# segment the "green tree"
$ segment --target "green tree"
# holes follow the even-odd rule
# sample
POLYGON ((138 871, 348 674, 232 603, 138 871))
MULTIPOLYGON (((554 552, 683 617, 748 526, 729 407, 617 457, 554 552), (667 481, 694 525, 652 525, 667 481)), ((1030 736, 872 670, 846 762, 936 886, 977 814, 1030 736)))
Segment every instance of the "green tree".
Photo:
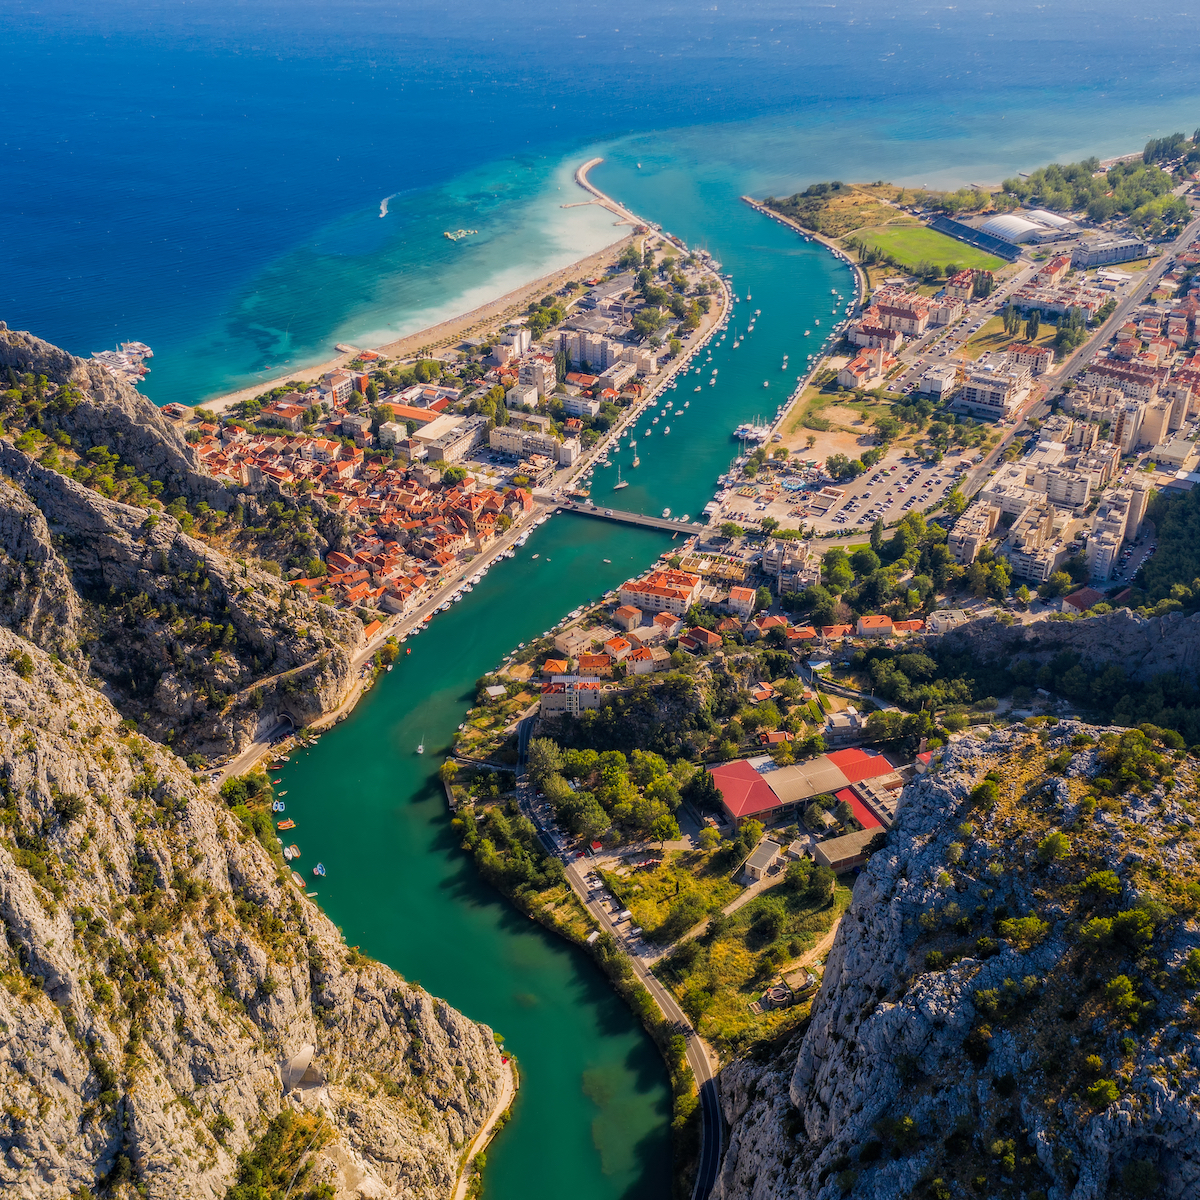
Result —
POLYGON ((872 526, 870 534, 870 548, 877 556, 881 554, 884 546, 884 524, 882 518, 877 518, 872 526))
POLYGON ((1039 310, 1032 310, 1028 315, 1025 324, 1025 337, 1028 342, 1034 342, 1039 333, 1041 315, 1039 310))
POLYGON ((533 738, 529 743, 527 757, 527 770, 532 782, 538 787, 543 787, 550 777, 561 772, 563 768, 563 758, 557 743, 548 738, 533 738))
POLYGON ((765 586, 761 586, 756 590, 754 605, 756 611, 764 610, 770 607, 773 598, 770 589, 765 586))
POLYGON ((810 902, 823 905, 828 903, 832 898, 836 877, 831 868, 823 864, 814 866, 809 874, 805 889, 805 896, 810 902))
POLYGON ((660 849, 666 840, 678 840, 680 836, 680 830, 675 817, 667 812, 655 817, 650 829, 650 834, 660 845, 660 849))

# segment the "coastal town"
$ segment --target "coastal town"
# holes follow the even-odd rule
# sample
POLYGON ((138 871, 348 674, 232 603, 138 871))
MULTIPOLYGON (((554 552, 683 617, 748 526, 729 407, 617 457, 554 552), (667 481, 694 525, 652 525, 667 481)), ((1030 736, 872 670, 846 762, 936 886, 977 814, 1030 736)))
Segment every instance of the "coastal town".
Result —
MULTIPOLYGON (((264 961, 230 996, 247 1012, 271 1006, 282 924, 346 894, 370 854, 349 858, 328 827, 330 786, 313 787, 322 768, 342 787, 381 777, 375 821, 410 824, 373 847, 393 870, 399 840, 412 867, 439 869, 456 842, 525 916, 574 941, 604 971, 662 1052, 669 1074, 681 1177, 699 1200, 713 1191, 727 1149, 718 1082, 772 1047, 791 1055, 838 987, 844 947, 890 900, 862 901, 887 865, 920 892, 890 1009, 958 963, 1005 970, 1050 934, 1047 882, 1076 842, 1111 848, 1120 785, 1175 818, 1174 772, 1200 737, 1200 699, 1176 668, 1176 648, 1122 654, 1121 639, 1186 645, 1200 590, 1188 523, 1200 474, 1200 253, 1189 178, 1139 216, 1119 213, 1123 169, 1084 170, 1093 200, 1064 216, 1031 185, 1010 182, 951 217, 954 200, 858 190, 904 218, 889 245, 965 246, 983 257, 905 264, 857 227, 822 239, 838 260, 762 379, 767 417, 748 419, 746 384, 725 366, 765 314, 712 255, 642 221, 586 183, 586 163, 576 180, 633 232, 575 277, 405 354, 338 344, 344 362, 206 407, 152 406, 129 387, 149 375, 150 347, 127 341, 83 364, 30 334, 0 329, 11 358, 2 432, 16 528, 5 560, 24 584, 31 564, 70 562, 10 636, 15 713, 37 683, 57 702, 70 671, 100 686, 74 689, 113 726, 88 725, 144 828, 166 835, 206 805, 233 864, 262 853, 257 889, 230 892, 228 921, 264 961), (554 546, 555 572, 520 580, 518 610, 494 608, 485 659, 451 618, 443 641, 403 646, 469 595, 558 512, 630 527, 629 550, 602 525, 591 569, 554 546), (683 446, 689 411, 709 421, 704 477, 717 483, 673 515, 610 507, 663 438, 683 446), (461 661, 486 672, 439 701, 425 684, 461 661), (364 705, 355 753, 333 728, 377 682, 382 703, 364 705), (935 862, 912 838, 919 821, 945 823, 935 862), (422 790, 397 805, 393 784, 406 770, 422 790)), ((502 1084, 470 1140, 452 1130, 456 1200, 478 1194, 482 1146, 503 1123, 520 1078, 501 1034, 479 1034, 502 1084)), ((118 855, 132 864, 129 934, 170 935, 143 836, 130 833, 118 855)), ((35 883, 57 901, 74 878, 26 828, 15 798, 4 817, 35 883)), ((306 1044, 281 1067, 285 1096, 331 1083, 306 1044)), ((60 838, 87 803, 54 788, 42 827, 60 838)), ((416 984, 411 1013, 388 1018, 389 1037, 410 1033, 409 1062, 425 1053, 416 984)), ((1014 972, 964 1001, 989 1018, 1017 988, 1014 972)), ((828 212, 755 201, 755 210, 799 231, 828 212)), ((209 887, 179 866, 170 883, 188 920, 209 887)), ((351 971, 386 971, 328 932, 328 955, 351 971)), ((426 1069, 395 1061, 381 1089, 393 1101, 426 1069)), ((836 1168, 844 1194, 883 1143, 836 1168)), ((1083 905, 1094 956, 1117 936, 1083 905)), ((992 1027, 970 1015, 976 1066, 986 1062, 992 1027)), ((1063 1005, 1061 1020, 1084 1035, 1098 1018, 1063 1005)), ((1125 967, 1167 995, 1157 963, 1125 967)), ((993 1070, 982 1083, 1007 1099, 1016 1088, 993 1070)), ((87 748, 79 720, 53 735, 87 748)), ((102 963, 88 987, 109 1006, 102 963)), ((120 950, 122 981, 145 963, 120 950)), ((1025 973, 1022 998, 1049 986, 1025 973)), ((215 1116, 200 1137, 229 1132, 215 1116)))
POLYGON ((428 357, 395 364, 373 350, 357 351, 349 369, 330 370, 310 387, 280 388, 217 414, 167 406, 166 415, 187 424, 187 436, 205 470, 235 491, 311 497, 347 519, 348 543, 321 559, 301 558, 286 572, 291 585, 324 602, 364 612, 372 639, 394 632, 377 621, 408 617, 438 593, 445 608, 471 591, 476 568, 524 543, 530 522, 546 520, 545 505, 562 494, 586 495, 586 470, 630 423, 644 414, 657 425, 662 394, 721 325, 728 311, 728 286, 709 257, 655 234, 629 244, 606 275, 579 282, 543 299, 484 338, 469 338, 428 357))
MULTIPOLYGON (((936 522, 953 562, 964 571, 997 562, 1012 586, 1111 602, 1096 586, 1127 580, 1154 547, 1142 539, 1150 488, 1188 488, 1196 481, 1199 361, 1194 354, 1200 253, 1184 239, 1153 264, 1118 270, 1148 248, 1135 238, 1080 236, 1078 223, 1026 208, 972 226, 971 239, 1004 241, 1017 252, 989 266, 948 269, 942 287, 923 286, 920 277, 879 276, 839 248, 865 291, 850 298, 833 289, 830 325, 771 421, 735 429, 738 452, 702 515, 709 521, 698 536, 681 516, 689 561, 710 597, 737 577, 768 588, 776 609, 822 584, 820 541, 893 529, 912 515, 936 522)), ((639 224, 602 274, 565 284, 492 329, 405 361, 345 346, 354 358, 308 385, 282 386, 214 413, 174 410, 205 469, 233 490, 314 498, 346 519, 346 539, 320 559, 299 554, 285 572, 292 587, 361 615, 370 647, 419 632, 427 620, 468 595, 497 556, 513 558, 532 528, 560 508, 600 510, 589 496, 591 474, 625 438, 645 437, 683 401, 678 382, 705 364, 725 341, 736 294, 714 259, 639 224)), ((580 676, 661 671, 680 635, 686 651, 705 634, 660 624, 620 631, 583 658, 580 676)), ((903 625, 932 615, 925 601, 861 615, 903 625)), ((575 707, 591 686, 558 681, 549 703, 575 707)), ((945 239, 944 220, 914 207, 945 239)))

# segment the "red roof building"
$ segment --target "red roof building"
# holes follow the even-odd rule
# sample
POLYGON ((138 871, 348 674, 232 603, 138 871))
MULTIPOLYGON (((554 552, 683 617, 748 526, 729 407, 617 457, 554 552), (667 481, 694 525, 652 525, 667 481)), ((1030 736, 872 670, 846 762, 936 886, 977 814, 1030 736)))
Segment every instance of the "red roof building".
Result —
POLYGON ((778 799, 767 784, 764 777, 745 760, 737 760, 710 769, 721 796, 724 809, 733 821, 769 811, 779 805, 778 799))
POLYGON ((844 788, 835 793, 835 799, 839 802, 848 802, 853 810, 855 820, 866 829, 882 827, 880 822, 870 811, 852 789, 844 788))

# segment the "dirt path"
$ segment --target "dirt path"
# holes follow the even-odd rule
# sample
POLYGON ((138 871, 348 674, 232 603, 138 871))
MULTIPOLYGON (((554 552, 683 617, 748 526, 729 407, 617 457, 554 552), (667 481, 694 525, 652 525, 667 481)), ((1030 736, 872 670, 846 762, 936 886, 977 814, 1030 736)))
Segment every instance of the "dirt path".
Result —
POLYGON ((816 959, 826 955, 833 945, 839 926, 844 916, 844 912, 834 922, 829 930, 816 945, 792 962, 782 967, 779 972, 782 977, 798 969, 810 966, 816 959))
POLYGON ((517 1087, 516 1074, 510 1059, 505 1065, 505 1072, 501 1094, 483 1127, 472 1142, 461 1164, 458 1181, 453 1196, 453 1200, 465 1200, 470 1178, 470 1165, 478 1154, 483 1150, 490 1140, 497 1123, 508 1110, 512 1103, 517 1087))

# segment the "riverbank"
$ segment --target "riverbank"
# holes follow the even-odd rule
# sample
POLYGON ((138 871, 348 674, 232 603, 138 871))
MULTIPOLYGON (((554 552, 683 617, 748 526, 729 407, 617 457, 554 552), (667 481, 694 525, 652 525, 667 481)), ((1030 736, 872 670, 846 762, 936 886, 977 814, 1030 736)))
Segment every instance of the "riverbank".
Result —
POLYGON ((502 805, 502 797, 493 803, 460 805, 451 827, 462 837, 462 848, 471 855, 481 876, 529 919, 575 945, 593 960, 654 1042, 669 1073, 672 1097, 673 1200, 686 1200, 692 1194, 701 1148, 699 1083, 693 1065, 688 1059, 688 1043, 680 1028, 694 1035, 686 1016, 678 1009, 670 1016, 646 984, 657 984, 651 977, 643 978, 616 939, 584 905, 585 890, 558 858, 547 853, 534 827, 515 800, 502 805))
POLYGON ((485 1123, 468 1148, 460 1164, 458 1181, 451 1200, 466 1200, 469 1194, 478 1194, 480 1189, 473 1186, 486 1159, 476 1167, 484 1150, 508 1119, 519 1084, 519 1078, 512 1058, 507 1056, 504 1063, 505 1071, 501 1093, 485 1123))

